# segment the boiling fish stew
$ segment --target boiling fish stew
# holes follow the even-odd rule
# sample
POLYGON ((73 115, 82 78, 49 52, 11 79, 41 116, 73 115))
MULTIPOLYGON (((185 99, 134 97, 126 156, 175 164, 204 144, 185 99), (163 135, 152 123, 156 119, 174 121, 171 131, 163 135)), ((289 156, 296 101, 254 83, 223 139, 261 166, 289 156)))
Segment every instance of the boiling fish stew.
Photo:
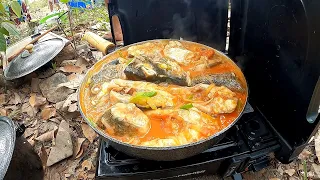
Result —
POLYGON ((246 101, 247 93, 245 80, 240 70, 225 56, 211 48, 195 43, 181 41, 155 40, 128 47, 115 52, 96 64, 89 72, 85 81, 80 90, 80 103, 82 111, 90 122, 110 136, 123 142, 138 146, 159 147, 178 146, 187 144, 207 138, 222 130, 236 119, 243 109, 246 101))

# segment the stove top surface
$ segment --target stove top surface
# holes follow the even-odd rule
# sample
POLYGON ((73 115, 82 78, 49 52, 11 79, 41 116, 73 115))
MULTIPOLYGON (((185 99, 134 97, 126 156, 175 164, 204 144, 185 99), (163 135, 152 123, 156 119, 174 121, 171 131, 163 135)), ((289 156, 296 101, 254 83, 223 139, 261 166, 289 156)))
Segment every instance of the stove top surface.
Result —
POLYGON ((169 175, 172 174, 172 176, 164 178, 157 178, 160 179, 166 179, 176 177, 173 172, 185 171, 188 169, 193 170, 192 172, 196 174, 206 170, 194 171, 201 165, 210 165, 210 170, 214 173, 223 167, 223 160, 239 157, 243 157, 246 158, 255 153, 262 151, 265 153, 264 149, 270 149, 271 147, 275 148, 279 146, 276 138, 261 115, 250 106, 248 103, 243 115, 235 125, 229 129, 227 134, 220 142, 209 149, 195 156, 186 159, 175 161, 165 162, 161 162, 139 159, 129 156, 112 148, 107 142, 101 140, 97 163, 96 178, 120 178, 118 177, 126 178, 130 177, 131 179, 135 177, 139 179, 153 179, 153 175, 156 176, 155 172, 169 175), (218 165, 216 169, 213 171, 214 164, 218 165), (143 174, 149 174, 149 176, 143 176, 143 174))

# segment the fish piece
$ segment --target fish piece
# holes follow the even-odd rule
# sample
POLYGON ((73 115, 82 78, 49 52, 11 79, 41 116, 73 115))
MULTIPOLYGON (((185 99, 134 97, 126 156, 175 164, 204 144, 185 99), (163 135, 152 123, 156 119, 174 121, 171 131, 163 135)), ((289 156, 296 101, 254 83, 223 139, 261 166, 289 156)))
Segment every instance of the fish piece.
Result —
POLYGON ((154 43, 145 43, 137 45, 132 46, 128 48, 128 55, 132 57, 138 56, 141 55, 152 55, 158 53, 164 48, 162 44, 163 43, 152 42, 154 43))
POLYGON ((189 123, 198 124, 199 124, 201 119, 201 115, 196 111, 197 109, 195 108, 194 108, 187 110, 183 109, 179 109, 178 111, 178 115, 185 121, 189 123))
POLYGON ((190 51, 185 49, 179 48, 168 48, 168 49, 164 51, 165 56, 166 56, 174 60, 180 64, 186 65, 190 63, 190 60, 187 60, 186 57, 193 52, 190 51))
MULTIPOLYGON (((103 65, 100 71, 92 76, 91 80, 90 87, 92 87, 97 84, 104 82, 107 82, 113 79, 120 78, 124 76, 123 71, 124 68, 123 61, 126 61, 122 58, 118 58, 108 63, 103 65)), ((98 91, 97 88, 96 91, 98 91)))
POLYGON ((236 98, 236 94, 226 87, 222 86, 216 86, 213 84, 208 87, 209 91, 208 96, 210 99, 209 101, 201 103, 193 103, 193 106, 206 113, 211 114, 231 113, 236 109, 238 101, 238 98, 236 98))
POLYGON ((178 63, 184 65, 188 65, 195 56, 195 54, 191 51, 188 50, 184 48, 180 42, 176 41, 169 41, 169 43, 165 46, 164 51, 163 50, 165 56, 176 61, 178 63))
POLYGON ((127 79, 134 80, 140 80, 155 81, 157 76, 157 74, 156 70, 149 60, 147 58, 140 56, 136 56, 128 65, 124 70, 124 74, 126 75, 127 79))
MULTIPOLYGON (((162 90, 159 90, 156 84, 150 83, 148 82, 134 81, 118 79, 114 79, 108 84, 113 84, 115 85, 111 92, 114 91, 112 95, 110 92, 110 97, 113 101, 111 102, 115 102, 119 101, 122 102, 127 103, 129 97, 129 102, 136 104, 139 107, 157 109, 155 108, 160 107, 164 108, 167 107, 171 107, 175 104, 173 102, 174 96, 167 92, 162 90), (151 96, 145 96, 144 93, 149 93, 151 92, 155 93, 151 96), (128 91, 123 91, 126 89, 131 89, 128 91), (126 94, 128 93, 133 93, 131 94, 126 94), (117 94, 115 93, 118 92, 117 94)), ((108 87, 102 89, 107 89, 112 85, 108 85, 108 87)), ((102 94, 105 91, 101 91, 102 94)), ((99 96, 100 94, 96 95, 99 96)))
POLYGON ((114 91, 110 91, 109 98, 110 103, 113 104, 120 103, 118 102, 125 103, 129 103, 130 101, 131 96, 127 94, 122 94, 114 91))
POLYGON ((236 94, 226 87, 224 86, 216 86, 213 84, 212 83, 211 88, 208 94, 208 97, 211 98, 218 97, 216 96, 227 98, 232 98, 236 96, 236 94))
POLYGON ((228 88, 233 91, 243 92, 244 91, 244 87, 241 85, 240 81, 236 76, 234 73, 230 72, 231 73, 212 74, 208 75, 204 75, 196 77, 192 79, 192 85, 195 85, 200 83, 209 84, 214 84, 217 86, 224 86, 228 88))
POLYGON ((224 62, 221 57, 219 59, 219 57, 212 59, 208 59, 207 57, 203 56, 201 56, 199 61, 197 65, 194 65, 196 66, 192 68, 193 71, 197 71, 208 70, 206 69, 211 68, 213 67, 224 63, 224 62))
POLYGON ((201 112, 196 108, 192 108, 188 110, 182 109, 161 109, 146 111, 145 114, 150 117, 157 118, 169 117, 171 118, 183 120, 185 122, 193 124, 199 124, 203 123, 203 120, 200 114, 201 112))
POLYGON ((136 56, 128 65, 124 70, 124 74, 126 75, 127 79, 134 80, 144 80, 152 82, 158 81, 161 82, 169 82, 167 81, 174 83, 178 85, 187 85, 191 83, 191 81, 188 73, 183 70, 176 62, 162 58, 159 54, 154 56, 136 56))
POLYGON ((165 108, 166 107, 171 107, 174 105, 173 100, 174 97, 170 94, 164 91, 159 90, 151 91, 145 91, 145 90, 143 91, 139 91, 134 94, 130 100, 130 102, 136 104, 138 107, 147 108, 157 109, 159 107, 165 108), (148 96, 143 96, 143 93, 145 92, 154 92, 155 94, 155 95, 150 97, 148 96))
POLYGON ((143 137, 146 133, 147 134, 150 128, 151 127, 149 118, 138 108, 132 103, 125 104, 123 103, 117 103, 105 112, 101 118, 101 122, 106 128, 109 133, 119 136, 126 136, 126 135, 130 137, 135 136, 143 137))
POLYGON ((149 141, 148 141, 141 143, 142 146, 155 147, 165 147, 176 146, 180 144, 176 144, 178 143, 173 139, 168 138, 164 139, 156 138, 158 139, 156 139, 149 141))
POLYGON ((211 114, 232 113, 235 109, 237 106, 238 100, 236 97, 236 93, 232 92, 231 90, 224 86, 217 86, 213 84, 211 84, 208 88, 209 92, 207 96, 211 99, 207 102, 199 103, 193 103, 193 106, 206 113, 211 114))
POLYGON ((199 110, 209 114, 218 114, 227 113, 231 113, 236 109, 238 101, 239 100, 235 98, 233 99, 224 99, 221 97, 217 97, 213 99, 212 100, 211 102, 207 104, 199 103, 194 103, 193 106, 199 109, 199 110))

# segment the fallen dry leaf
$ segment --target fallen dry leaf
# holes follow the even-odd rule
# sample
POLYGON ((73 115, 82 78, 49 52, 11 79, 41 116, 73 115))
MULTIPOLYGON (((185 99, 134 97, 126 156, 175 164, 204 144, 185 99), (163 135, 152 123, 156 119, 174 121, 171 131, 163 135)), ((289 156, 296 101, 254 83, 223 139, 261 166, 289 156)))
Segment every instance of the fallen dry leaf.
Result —
POLYGON ((299 154, 298 159, 303 160, 307 159, 311 154, 311 152, 305 149, 299 154))
POLYGON ((67 82, 59 84, 58 87, 62 87, 63 86, 67 87, 71 89, 77 89, 80 85, 85 75, 83 74, 75 74, 74 76, 76 77, 72 77, 72 80, 70 80, 67 82))
POLYGON ((74 148, 74 152, 73 156, 76 157, 80 151, 81 149, 82 144, 85 140, 85 138, 78 138, 77 141, 76 147, 74 148))
POLYGON ((95 178, 95 174, 93 173, 89 173, 87 176, 88 179, 94 179, 95 178))
POLYGON ((22 102, 20 97, 15 91, 14 93, 14 97, 10 99, 10 100, 8 104, 15 104, 13 105, 21 104, 21 102, 22 102))
POLYGON ((78 153, 75 158, 77 159, 81 157, 84 151, 82 147, 78 153))
POLYGON ((41 96, 37 96, 35 93, 31 93, 30 95, 29 102, 32 107, 38 107, 45 104, 47 101, 45 100, 47 99, 41 96))
POLYGON ((70 111, 69 110, 69 106, 73 105, 71 104, 77 102, 77 93, 72 93, 74 94, 69 95, 67 99, 65 101, 62 106, 62 109, 63 111, 68 110, 69 112, 74 112, 75 111, 71 111, 74 110, 74 107, 71 107, 70 111))
POLYGON ((29 126, 31 127, 35 127, 35 126, 38 122, 37 118, 35 121, 34 119, 34 122, 29 126))
POLYGON ((65 60, 61 62, 60 66, 72 65, 76 65, 75 64, 77 60, 75 59, 71 60, 65 60))
POLYGON ((26 128, 24 134, 22 135, 26 138, 31 137, 29 136, 34 135, 34 133, 35 129, 33 128, 26 128))
POLYGON ((271 178, 268 180, 281 180, 278 178, 271 178))
POLYGON ((56 127, 55 126, 54 130, 49 131, 35 138, 35 140, 43 142, 50 141, 53 139, 54 139, 55 133, 56 132, 58 128, 56 127))
POLYGON ((73 73, 67 76, 68 81, 72 81, 78 77, 77 75, 79 74, 73 73))
POLYGON ((287 173, 289 176, 293 176, 291 175, 295 174, 296 170, 295 172, 295 169, 288 169, 283 172, 287 173))
POLYGON ((77 103, 74 103, 70 105, 68 109, 68 112, 74 112, 78 110, 78 108, 77 103))
POLYGON ((97 136, 97 135, 93 129, 89 126, 86 124, 82 123, 81 125, 83 132, 84 135, 92 144, 94 140, 97 136))
POLYGON ((34 138, 35 136, 34 135, 27 140, 30 144, 32 146, 34 146, 35 143, 34 138))
POLYGON ((40 92, 39 83, 40 85, 40 79, 36 78, 32 78, 31 83, 31 88, 32 92, 40 92))
POLYGON ((7 110, 3 108, 0 108, 0 115, 3 116, 7 116, 7 110))
POLYGON ((49 120, 58 124, 60 124, 60 120, 56 118, 50 118, 49 120))
POLYGON ((57 110, 60 110, 62 108, 65 101, 59 101, 61 102, 57 102, 54 106, 57 110))
POLYGON ((29 103, 29 102, 25 103, 24 103, 21 108, 21 112, 26 112, 30 117, 34 117, 38 111, 38 110, 37 108, 33 108, 29 103))
POLYGON ((39 154, 40 160, 41 158, 42 165, 44 168, 45 169, 48 157, 47 151, 46 150, 42 144, 40 150, 39 154))
POLYGON ((6 94, 0 94, 0 105, 2 105, 6 103, 7 102, 6 98, 6 94))
POLYGON ((318 165, 314 163, 313 162, 312 166, 315 172, 320 179, 320 165, 318 165))
POLYGON ((56 109, 52 107, 50 108, 46 108, 48 107, 44 108, 41 112, 41 118, 45 120, 49 120, 48 119, 55 116, 56 114, 56 109))
POLYGON ((63 72, 72 73, 82 73, 83 69, 84 71, 83 67, 72 65, 67 65, 62 67, 59 69, 63 72))
POLYGON ((12 110, 13 111, 18 109, 18 106, 14 105, 10 105, 12 106, 6 106, 5 109, 8 110, 12 110))
POLYGON ((82 167, 82 171, 90 171, 91 170, 93 165, 91 161, 87 160, 83 161, 81 165, 82 167))
POLYGON ((88 65, 89 65, 88 61, 86 59, 82 58, 78 58, 75 64, 77 66, 83 67, 84 68, 88 65))
POLYGON ((66 173, 65 176, 65 178, 68 178, 72 175, 67 173, 66 173))
POLYGON ((315 149, 316 155, 319 161, 320 161, 320 137, 319 132, 317 133, 316 134, 314 139, 315 143, 314 141, 315 145, 315 149))
POLYGON ((78 173, 77 178, 78 179, 87 179, 87 173, 84 171, 80 171, 82 172, 78 173))
POLYGON ((284 172, 282 168, 281 167, 280 165, 277 169, 277 171, 281 174, 279 175, 283 175, 284 172))

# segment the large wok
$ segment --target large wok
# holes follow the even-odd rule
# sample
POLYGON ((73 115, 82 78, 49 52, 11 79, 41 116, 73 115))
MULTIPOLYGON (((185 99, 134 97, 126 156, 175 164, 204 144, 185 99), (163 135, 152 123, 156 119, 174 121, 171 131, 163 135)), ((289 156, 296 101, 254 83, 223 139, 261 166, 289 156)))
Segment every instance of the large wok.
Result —
MULTIPOLYGON (((96 125, 89 121, 83 111, 83 105, 80 97, 83 92, 84 86, 89 74, 93 70, 95 66, 100 66, 109 61, 101 60, 92 67, 87 73, 79 88, 78 93, 78 103, 81 114, 89 126, 114 148, 129 155, 136 157, 150 160, 163 161, 171 161, 183 159, 193 156, 202 152, 206 150, 215 144, 216 144, 224 137, 226 133, 238 120, 241 116, 246 105, 244 105, 239 115, 233 122, 223 129, 217 133, 205 139, 192 143, 184 145, 179 146, 167 147, 148 147, 132 145, 127 143, 122 142, 114 138, 103 132, 103 131, 96 127, 96 125)), ((226 57, 226 59, 234 64, 234 65, 239 71, 243 77, 245 91, 248 95, 248 90, 246 81, 239 67, 229 58, 219 51, 215 50, 216 52, 221 54, 226 57)), ((126 46, 120 49, 119 50, 122 50, 134 45, 136 45, 148 42, 159 41, 157 40, 150 40, 146 41, 140 42, 126 46)), ((105 60, 107 57, 114 56, 117 51, 114 52, 104 57, 105 60)), ((245 103, 247 103, 247 99, 246 97, 245 103)))

